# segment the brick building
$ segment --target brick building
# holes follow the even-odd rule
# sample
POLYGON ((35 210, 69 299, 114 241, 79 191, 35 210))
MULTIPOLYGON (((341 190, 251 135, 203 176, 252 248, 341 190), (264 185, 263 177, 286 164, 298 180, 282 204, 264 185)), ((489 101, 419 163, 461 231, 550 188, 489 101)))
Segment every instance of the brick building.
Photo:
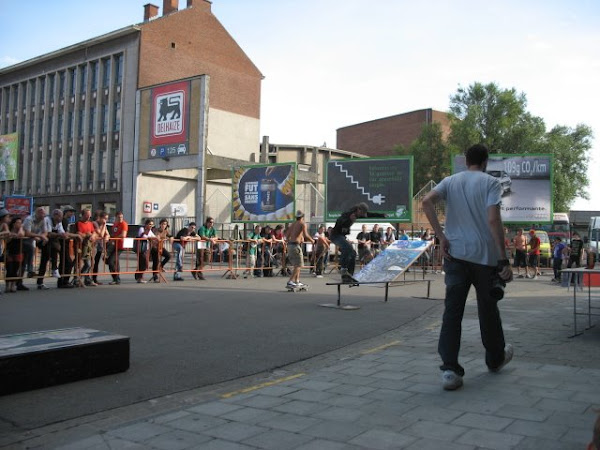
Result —
MULTIPOLYGON (((258 150, 261 73, 211 12, 211 2, 207 0, 187 0, 187 8, 178 10, 178 0, 164 0, 162 16, 158 16, 159 7, 151 4, 144 5, 144 21, 0 70, 0 135, 18 136, 18 156, 15 178, 0 178, 0 195, 20 194, 34 197, 35 206, 57 207, 66 204, 110 211, 123 210, 129 222, 139 222, 148 211, 141 204, 152 204, 152 215, 169 216, 173 204, 187 204, 187 214, 199 217, 221 211, 205 211, 207 197, 225 181, 229 169, 235 160, 247 160, 258 150), (187 86, 184 92, 189 97, 171 95, 169 101, 182 102, 182 120, 186 121, 186 134, 168 144, 156 144, 146 135, 152 132, 151 118, 167 121, 166 114, 157 119, 156 104, 152 104, 171 84, 187 86)), ((175 110, 168 119, 176 122, 175 110)))
POLYGON ((423 125, 430 124, 437 122, 441 124, 444 137, 448 135, 450 128, 450 123, 447 117, 447 113, 430 109, 423 109, 397 115, 348 126, 337 129, 337 138, 336 147, 347 151, 360 153, 370 157, 379 156, 388 156, 394 154, 393 150, 397 145, 408 146, 418 137, 421 132, 423 125))

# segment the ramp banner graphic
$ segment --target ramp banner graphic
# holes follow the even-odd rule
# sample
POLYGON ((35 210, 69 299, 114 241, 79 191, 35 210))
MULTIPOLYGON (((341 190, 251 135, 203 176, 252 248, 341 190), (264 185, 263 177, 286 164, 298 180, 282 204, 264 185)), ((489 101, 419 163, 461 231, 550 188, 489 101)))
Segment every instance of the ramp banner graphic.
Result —
POLYGON ((14 180, 17 178, 18 158, 18 133, 10 133, 12 134, 0 135, 0 181, 14 180))
MULTIPOLYGON (((389 222, 410 222, 412 218, 412 156, 407 157, 346 159, 348 160, 332 160, 328 162, 326 170, 326 221, 334 221, 344 212, 359 203, 367 203, 370 212, 384 213, 389 222)), ((380 222, 382 218, 360 219, 361 222, 380 222)))
POLYGON ((290 222, 295 220, 295 204, 296 164, 273 164, 265 165, 242 166, 232 170, 232 222, 290 222))
MULTIPOLYGON (((490 155, 486 171, 489 175, 497 178, 502 186, 502 194, 501 213, 504 223, 524 224, 539 223, 551 223, 553 216, 553 192, 552 188, 553 178, 553 156, 548 154, 523 155, 507 154, 490 155)), ((453 174, 466 170, 466 164, 464 155, 458 155, 453 162, 453 174)))

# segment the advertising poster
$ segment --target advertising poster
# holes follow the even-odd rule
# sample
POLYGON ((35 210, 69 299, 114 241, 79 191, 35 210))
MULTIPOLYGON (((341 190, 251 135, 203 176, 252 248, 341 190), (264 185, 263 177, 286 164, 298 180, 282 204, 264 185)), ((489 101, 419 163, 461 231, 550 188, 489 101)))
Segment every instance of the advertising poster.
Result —
POLYGON ((0 181, 14 180, 17 178, 18 146, 18 133, 11 133, 13 134, 0 135, 0 181))
MULTIPOLYGON (((388 222, 410 222, 412 214, 412 156, 407 157, 383 158, 367 158, 343 160, 332 160, 327 163, 326 184, 326 221, 334 221, 344 212, 359 203, 367 203, 370 212, 384 213, 388 222)), ((360 219, 361 222, 381 222, 382 218, 360 219)))
POLYGON ((295 204, 296 164, 273 164, 267 165, 244 166, 232 169, 232 222, 290 222, 295 220, 295 204))
POLYGON ((27 216, 33 214, 33 197, 21 196, 4 196, 4 208, 8 210, 11 215, 27 216))
MULTIPOLYGON (((502 196, 501 213, 503 222, 516 224, 521 223, 527 224, 536 223, 551 223, 553 216, 553 207, 552 176, 553 160, 552 155, 541 154, 531 155, 490 155, 486 172, 490 175, 498 178, 502 187, 502 196)), ((466 170, 465 155, 459 155, 454 158, 454 174, 466 170)))
POLYGON ((150 137, 150 150, 149 154, 151 158, 161 158, 188 155, 189 151, 189 113, 190 81, 183 81, 155 87, 151 92, 150 137))

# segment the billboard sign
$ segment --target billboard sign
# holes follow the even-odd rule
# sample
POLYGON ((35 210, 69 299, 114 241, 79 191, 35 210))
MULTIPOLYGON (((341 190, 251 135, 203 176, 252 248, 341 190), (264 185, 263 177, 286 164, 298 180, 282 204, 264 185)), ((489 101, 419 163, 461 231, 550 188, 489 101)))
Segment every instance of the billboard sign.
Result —
MULTIPOLYGON (((388 222, 410 222, 412 218, 412 156, 406 157, 380 158, 368 158, 341 160, 332 160, 328 162, 326 176, 326 221, 335 221, 341 214, 357 204, 363 202, 367 204, 370 212, 384 213, 388 222)), ((359 221, 380 222, 380 217, 371 219, 362 219, 359 221)))
MULTIPOLYGON (((551 223, 553 218, 553 193, 552 189, 553 175, 553 156, 548 154, 523 155, 509 154, 494 154, 489 157, 486 173, 499 179, 502 189, 502 196, 501 213, 503 222, 519 224, 544 223, 551 223)), ((457 173, 466 170, 466 164, 464 155, 459 155, 454 157, 453 166, 453 172, 457 173)))
POLYGON ((189 115, 190 81, 183 81, 154 87, 151 91, 150 138, 150 157, 157 158, 162 158, 185 155, 189 154, 189 115))
POLYGON ((244 166, 232 169, 232 222, 290 222, 295 220, 295 198, 296 176, 296 164, 279 164, 244 166))
POLYGON ((11 215, 26 216, 33 214, 33 197, 25 196, 4 196, 4 208, 8 210, 11 215))
POLYGON ((12 134, 0 135, 0 181, 14 180, 17 178, 18 160, 18 133, 10 133, 12 134))

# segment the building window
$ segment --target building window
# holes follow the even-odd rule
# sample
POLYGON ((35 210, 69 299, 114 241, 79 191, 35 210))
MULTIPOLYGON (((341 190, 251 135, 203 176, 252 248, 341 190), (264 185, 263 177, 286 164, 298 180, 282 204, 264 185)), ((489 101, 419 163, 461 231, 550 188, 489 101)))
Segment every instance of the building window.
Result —
POLYGON ((119 86, 122 82, 123 68, 123 53, 119 54, 115 57, 115 77, 116 75, 115 84, 119 86))
POLYGON ((47 140, 48 144, 51 144, 52 136, 53 120, 53 116, 51 113, 48 118, 47 125, 47 140))
POLYGON ((73 134, 73 112, 71 111, 68 112, 68 117, 67 122, 68 120, 67 127, 67 135, 68 139, 72 139, 74 137, 73 134))
POLYGON ((75 95, 76 89, 76 74, 75 69, 69 69, 69 83, 70 81, 69 91, 71 96, 75 95))
POLYGON ((77 123, 78 129, 78 137, 82 137, 84 133, 84 126, 85 114, 84 110, 79 110, 78 115, 78 125, 77 123))
POLYGON ((30 119, 29 124, 29 128, 28 141, 29 147, 32 147, 33 145, 34 133, 34 120, 32 119, 30 119))
POLYGON ((50 74, 49 77, 49 98, 50 102, 53 102, 54 100, 55 80, 55 74, 50 74))
POLYGON ((62 141, 63 135, 63 115, 62 113, 58 115, 58 120, 57 139, 58 141, 62 141))
POLYGON ((89 111, 89 126, 88 133, 93 136, 96 132, 95 126, 96 114, 96 109, 95 107, 91 107, 89 111))
POLYGON ((36 104, 36 82, 37 81, 33 80, 31 81, 30 82, 30 105, 33 106, 36 104))
POLYGON ((109 86, 110 78, 111 62, 109 58, 103 60, 103 87, 107 87, 109 86))
POLYGON ((122 102, 118 101, 114 103, 113 120, 114 120, 113 127, 113 131, 115 132, 119 132, 120 130, 121 116, 121 103, 122 102))
POLYGON ((87 86, 87 65, 84 65, 80 66, 80 78, 79 93, 83 94, 86 92, 87 86))
POLYGON ((16 112, 18 109, 18 85, 14 85, 13 87, 12 85, 12 106, 13 112, 16 112))
POLYGON ((44 104, 45 102, 45 88, 46 84, 45 77, 41 77, 43 78, 40 78, 40 94, 39 92, 40 97, 39 102, 40 104, 44 104))
POLYGON ((42 145, 43 139, 43 119, 39 118, 41 119, 38 119, 38 136, 37 143, 40 147, 42 145))
POLYGON ((65 71, 61 71, 59 75, 59 98, 62 99, 64 98, 65 90, 65 84, 66 80, 65 71))
POLYGON ((96 62, 92 62, 90 66, 91 74, 91 90, 93 91, 97 89, 98 79, 98 63, 96 62))
POLYGON ((102 113, 101 119, 102 125, 101 134, 105 134, 107 133, 108 125, 108 105, 104 104, 105 105, 102 105, 102 113))

